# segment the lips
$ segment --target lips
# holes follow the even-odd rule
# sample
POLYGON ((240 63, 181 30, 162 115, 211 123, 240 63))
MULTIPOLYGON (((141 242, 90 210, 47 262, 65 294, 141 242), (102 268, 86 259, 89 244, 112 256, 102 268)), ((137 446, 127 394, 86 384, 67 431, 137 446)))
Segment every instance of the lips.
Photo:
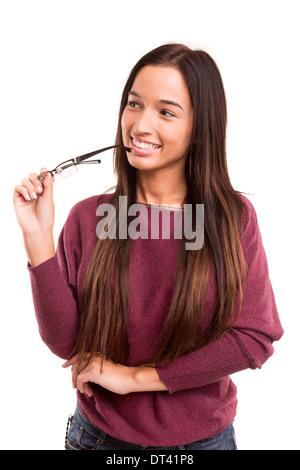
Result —
POLYGON ((131 136, 132 144, 133 142, 134 147, 140 150, 145 150, 154 151, 160 148, 161 146, 157 144, 139 139, 137 137, 133 136, 131 136))

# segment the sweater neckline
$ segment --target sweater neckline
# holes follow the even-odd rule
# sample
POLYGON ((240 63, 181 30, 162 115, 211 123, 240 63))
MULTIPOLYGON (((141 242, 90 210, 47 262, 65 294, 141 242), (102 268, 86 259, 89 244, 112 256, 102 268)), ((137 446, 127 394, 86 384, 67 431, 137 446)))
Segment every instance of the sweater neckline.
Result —
POLYGON ((183 209, 184 208, 178 205, 157 204, 153 203, 148 203, 137 201, 136 204, 140 204, 146 206, 147 208, 162 209, 174 210, 178 210, 182 211, 183 209))

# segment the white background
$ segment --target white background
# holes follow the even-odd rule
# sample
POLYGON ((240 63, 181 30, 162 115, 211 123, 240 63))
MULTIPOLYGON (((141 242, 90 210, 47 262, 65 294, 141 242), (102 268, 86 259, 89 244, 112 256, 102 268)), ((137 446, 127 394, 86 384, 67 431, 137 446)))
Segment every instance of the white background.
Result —
MULTIPOLYGON (((63 449, 67 416, 74 411, 76 397, 71 385, 70 371, 61 369, 62 360, 52 355, 39 337, 34 313, 21 231, 16 221, 12 201, 13 187, 31 172, 38 172, 43 165, 50 168, 67 159, 114 143, 119 105, 122 90, 130 70, 142 55, 160 44, 168 42, 182 42, 193 48, 204 48, 216 60, 222 75, 228 100, 228 162, 231 179, 235 189, 246 192, 256 209, 269 265, 270 275, 285 334, 281 341, 275 344, 275 354, 260 370, 239 372, 232 378, 238 387, 239 406, 235 423, 239 450, 271 449, 299 449, 299 313, 299 157, 299 18, 297 14, 298 1, 244 0, 153 0, 146 2, 134 0, 80 0, 0 0, 1 86, 0 117, 1 141, 1 310, 1 386, 0 444, 3 449, 63 449)), ((56 240, 69 211, 76 202, 86 197, 100 193, 115 184, 112 168, 112 154, 107 153, 102 155, 102 164, 93 168, 82 166, 72 178, 55 184, 56 223, 54 232, 56 240)))

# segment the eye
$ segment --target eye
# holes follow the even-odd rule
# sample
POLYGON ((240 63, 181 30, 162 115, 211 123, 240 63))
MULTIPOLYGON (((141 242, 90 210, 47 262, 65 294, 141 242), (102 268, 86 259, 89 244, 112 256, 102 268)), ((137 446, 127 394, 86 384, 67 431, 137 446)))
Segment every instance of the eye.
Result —
POLYGON ((139 104, 135 101, 130 100, 129 102, 128 100, 128 106, 131 108, 138 108, 139 106, 139 104))
POLYGON ((160 113, 165 117, 175 117, 175 115, 169 111, 165 110, 160 111, 160 113))

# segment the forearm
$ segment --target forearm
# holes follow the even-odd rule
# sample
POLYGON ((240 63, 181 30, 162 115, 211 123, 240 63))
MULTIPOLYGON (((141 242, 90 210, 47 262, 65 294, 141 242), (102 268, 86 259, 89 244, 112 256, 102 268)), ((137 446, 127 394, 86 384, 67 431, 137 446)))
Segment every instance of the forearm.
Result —
POLYGON ((168 389, 170 393, 204 386, 241 371, 249 368, 253 369, 260 368, 263 363, 272 355, 273 351, 272 343, 269 337, 259 333, 252 331, 243 330, 243 331, 232 330, 221 338, 221 339, 211 343, 198 350, 178 358, 172 363, 165 362, 157 365, 158 374, 162 381, 167 384, 168 389))
POLYGON ((75 345, 77 332, 78 308, 77 301, 74 290, 68 281, 66 273, 63 271, 62 256, 59 263, 59 254, 33 267, 28 266, 32 291, 34 306, 40 334, 43 340, 53 353, 62 358, 67 358, 72 352, 75 345))
POLYGON ((46 232, 41 232, 23 235, 24 242, 25 248, 27 255, 28 260, 31 267, 35 267, 51 258, 51 257, 55 256, 55 249, 53 235, 52 231, 46 232))
POLYGON ((132 392, 160 391, 167 391, 168 389, 166 385, 162 382, 155 368, 156 367, 139 366, 141 367, 134 367, 132 377, 133 375, 133 387, 132 392))

